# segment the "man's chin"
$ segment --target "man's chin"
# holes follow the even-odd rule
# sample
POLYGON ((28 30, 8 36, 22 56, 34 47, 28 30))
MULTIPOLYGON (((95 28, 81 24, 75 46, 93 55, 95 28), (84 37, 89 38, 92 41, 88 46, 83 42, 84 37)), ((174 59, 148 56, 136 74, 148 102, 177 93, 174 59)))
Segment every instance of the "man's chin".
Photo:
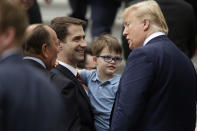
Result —
POLYGON ((78 57, 78 62, 83 62, 84 61, 84 57, 78 57))
POLYGON ((129 43, 129 47, 131 50, 134 49, 133 43, 129 43))

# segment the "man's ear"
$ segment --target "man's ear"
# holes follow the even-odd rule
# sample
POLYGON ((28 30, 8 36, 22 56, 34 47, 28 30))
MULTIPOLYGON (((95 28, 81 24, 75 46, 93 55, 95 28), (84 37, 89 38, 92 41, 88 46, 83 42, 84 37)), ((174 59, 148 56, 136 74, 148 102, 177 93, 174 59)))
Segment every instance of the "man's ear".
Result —
POLYGON ((59 52, 63 50, 63 43, 60 42, 59 49, 58 47, 59 51, 59 52))
POLYGON ((6 29, 6 31, 2 33, 2 38, 3 38, 1 42, 3 46, 3 47, 7 47, 11 45, 9 44, 12 44, 14 42, 15 38, 16 32, 14 28, 10 27, 11 28, 6 29))
POLYGON ((150 20, 146 19, 144 19, 143 22, 143 27, 144 31, 147 31, 150 27, 150 20))
POLYGON ((93 56, 93 62, 95 62, 96 66, 98 65, 97 62, 97 57, 95 56, 93 56))
POLYGON ((48 47, 47 49, 48 45, 49 44, 45 43, 42 45, 42 48, 41 55, 45 58, 49 57, 48 56, 48 47))

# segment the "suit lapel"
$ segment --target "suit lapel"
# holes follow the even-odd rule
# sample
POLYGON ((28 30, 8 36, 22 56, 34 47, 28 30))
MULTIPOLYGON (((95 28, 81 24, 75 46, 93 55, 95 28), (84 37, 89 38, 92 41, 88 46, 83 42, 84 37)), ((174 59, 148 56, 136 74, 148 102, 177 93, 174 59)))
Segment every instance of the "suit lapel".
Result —
POLYGON ((79 81, 77 79, 75 75, 74 77, 74 75, 70 70, 65 67, 63 67, 63 66, 59 64, 56 68, 58 70, 65 76, 73 80, 77 85, 77 86, 82 94, 87 100, 89 103, 89 99, 84 89, 81 85, 79 81))

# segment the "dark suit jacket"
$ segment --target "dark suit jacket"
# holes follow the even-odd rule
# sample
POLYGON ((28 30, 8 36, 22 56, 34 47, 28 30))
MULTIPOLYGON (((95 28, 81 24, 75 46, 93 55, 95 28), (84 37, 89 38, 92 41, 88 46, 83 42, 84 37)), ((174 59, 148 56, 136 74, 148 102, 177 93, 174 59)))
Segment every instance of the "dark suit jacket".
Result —
POLYGON ((55 89, 43 75, 34 68, 24 63, 21 56, 18 54, 14 54, 0 60, 0 130, 3 131, 57 131, 57 127, 59 128, 57 124, 62 120, 61 118, 63 113, 62 102, 60 97, 55 89))
POLYGON ((196 111, 197 78, 195 70, 191 62, 188 57, 183 54, 167 37, 163 35, 155 38, 148 42, 145 46, 138 48, 134 49, 129 56, 126 65, 126 67, 121 78, 116 100, 113 114, 111 127, 111 131, 194 131, 195 127, 196 111))
POLYGON ((49 76, 50 72, 45 68, 42 66, 44 65, 42 65, 36 61, 31 59, 24 59, 25 62, 36 68, 43 73, 48 76, 49 76))
POLYGON ((41 65, 41 64, 34 60, 30 59, 25 59, 23 60, 32 66, 36 68, 44 74, 51 82, 56 88, 62 99, 64 103, 64 114, 62 114, 62 116, 64 115, 64 118, 59 129, 63 130, 63 131, 67 130, 70 131, 69 128, 68 128, 71 123, 70 124, 70 119, 72 116, 73 111, 71 110, 70 109, 70 105, 72 105, 74 97, 71 95, 69 94, 73 94, 74 90, 74 83, 70 80, 61 75, 57 75, 54 73, 49 71, 41 65), (63 95, 60 94, 65 94, 63 95))
POLYGON ((70 131, 94 131, 94 123, 93 114, 91 108, 89 99, 85 91, 71 71, 61 65, 59 65, 51 71, 55 74, 53 78, 52 79, 54 83, 56 83, 57 86, 60 87, 62 86, 61 82, 57 79, 54 78, 61 75, 63 79, 64 78, 71 80, 74 84, 75 85, 71 88, 62 88, 62 90, 61 92, 63 97, 65 98, 64 101, 67 105, 68 107, 69 117, 67 117, 68 124, 67 126, 67 130, 70 131))

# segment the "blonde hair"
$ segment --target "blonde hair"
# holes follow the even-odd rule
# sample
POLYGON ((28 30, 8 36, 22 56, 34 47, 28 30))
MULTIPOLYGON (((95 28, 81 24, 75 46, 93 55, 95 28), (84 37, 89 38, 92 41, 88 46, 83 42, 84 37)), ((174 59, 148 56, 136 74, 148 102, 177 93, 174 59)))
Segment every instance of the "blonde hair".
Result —
POLYGON ((124 17, 130 13, 131 11, 133 15, 134 13, 135 18, 137 18, 139 20, 144 20, 146 19, 150 20, 150 26, 153 30, 157 31, 161 31, 165 33, 167 36, 168 32, 168 27, 162 12, 157 2, 153 0, 146 0, 146 1, 135 3, 137 4, 134 4, 127 8, 125 10, 123 13, 123 17, 124 17))

